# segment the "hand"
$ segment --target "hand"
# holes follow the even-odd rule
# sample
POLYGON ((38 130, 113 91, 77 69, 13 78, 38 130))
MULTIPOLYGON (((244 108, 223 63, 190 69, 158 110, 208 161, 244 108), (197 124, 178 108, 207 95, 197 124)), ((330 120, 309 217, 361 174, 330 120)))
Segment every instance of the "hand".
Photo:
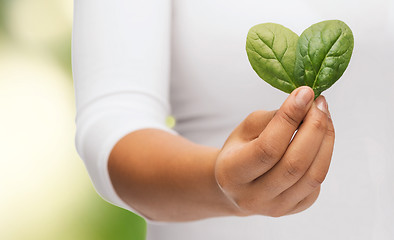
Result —
POLYGON ((313 204, 319 195, 321 184, 324 180, 329 168, 334 144, 334 129, 325 99, 322 95, 313 101, 314 93, 310 87, 301 87, 293 91, 278 111, 256 111, 249 115, 231 134, 218 155, 215 166, 215 175, 217 183, 227 197, 237 207, 236 214, 242 216, 258 214, 276 217, 295 213, 305 210, 313 204))

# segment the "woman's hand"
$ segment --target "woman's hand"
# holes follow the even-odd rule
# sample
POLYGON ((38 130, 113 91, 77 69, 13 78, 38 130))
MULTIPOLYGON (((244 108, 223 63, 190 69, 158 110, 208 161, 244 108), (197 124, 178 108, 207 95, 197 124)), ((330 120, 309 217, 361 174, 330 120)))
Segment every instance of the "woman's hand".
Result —
POLYGON ((124 137, 116 144, 109 157, 108 168, 113 186, 122 200, 148 219, 159 221, 187 221, 220 216, 238 215, 242 216, 256 214, 279 216, 299 212, 309 207, 316 199, 319 193, 320 185, 327 173, 333 148, 334 136, 333 126, 328 114, 327 106, 323 97, 319 97, 313 103, 313 91, 308 87, 301 87, 293 92, 278 111, 267 112, 263 111, 254 112, 235 129, 221 149, 214 148, 196 144, 182 137, 157 129, 142 129, 131 133, 124 137), (292 141, 292 135, 298 130, 292 141))
POLYGON ((334 144, 334 129, 325 99, 321 96, 313 101, 314 94, 312 89, 308 87, 300 87, 291 94, 278 111, 257 111, 251 114, 234 130, 225 143, 216 160, 215 171, 216 180, 223 192, 235 206, 239 216, 259 214, 277 217, 302 211, 311 206, 318 197, 321 184, 324 180, 329 168, 334 144))

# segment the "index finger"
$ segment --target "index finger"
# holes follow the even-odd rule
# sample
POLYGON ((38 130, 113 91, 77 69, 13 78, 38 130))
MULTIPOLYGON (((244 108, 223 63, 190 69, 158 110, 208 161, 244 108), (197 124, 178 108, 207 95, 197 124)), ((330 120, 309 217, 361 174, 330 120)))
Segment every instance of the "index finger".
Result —
POLYGON ((251 181, 259 177, 270 169, 281 159, 285 152, 295 131, 296 131, 302 121, 305 117, 312 104, 314 96, 313 90, 310 87, 304 86, 294 90, 282 105, 273 118, 268 124, 259 137, 249 143, 247 150, 251 155, 249 159, 255 163, 251 164, 247 164, 255 166, 249 170, 249 175, 251 181))

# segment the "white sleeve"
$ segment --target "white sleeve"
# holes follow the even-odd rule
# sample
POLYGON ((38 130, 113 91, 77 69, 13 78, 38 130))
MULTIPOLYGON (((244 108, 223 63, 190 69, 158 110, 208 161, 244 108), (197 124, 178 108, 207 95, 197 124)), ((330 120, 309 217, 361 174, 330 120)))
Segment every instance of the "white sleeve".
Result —
POLYGON ((109 154, 116 143, 127 134, 138 129, 147 128, 157 128, 172 132, 165 124, 165 120, 169 113, 168 92, 169 88, 171 20, 171 0, 74 0, 74 18, 72 44, 72 61, 77 113, 76 118, 76 148, 86 167, 97 192, 106 200, 118 206, 135 212, 132 208, 124 203, 115 192, 109 177, 107 166, 109 154))

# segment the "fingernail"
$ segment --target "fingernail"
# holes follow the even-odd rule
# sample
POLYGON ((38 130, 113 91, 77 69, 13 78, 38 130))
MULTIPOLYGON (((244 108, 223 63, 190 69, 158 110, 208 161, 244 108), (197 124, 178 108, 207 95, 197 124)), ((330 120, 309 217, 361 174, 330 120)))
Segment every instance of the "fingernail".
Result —
POLYGON ((327 102, 326 101, 324 96, 319 96, 315 101, 315 103, 318 109, 324 112, 329 115, 328 106, 327 102))
POLYGON ((312 91, 307 87, 301 87, 296 94, 295 98, 295 102, 299 107, 303 107, 307 106, 309 102, 313 99, 314 95, 312 91))

